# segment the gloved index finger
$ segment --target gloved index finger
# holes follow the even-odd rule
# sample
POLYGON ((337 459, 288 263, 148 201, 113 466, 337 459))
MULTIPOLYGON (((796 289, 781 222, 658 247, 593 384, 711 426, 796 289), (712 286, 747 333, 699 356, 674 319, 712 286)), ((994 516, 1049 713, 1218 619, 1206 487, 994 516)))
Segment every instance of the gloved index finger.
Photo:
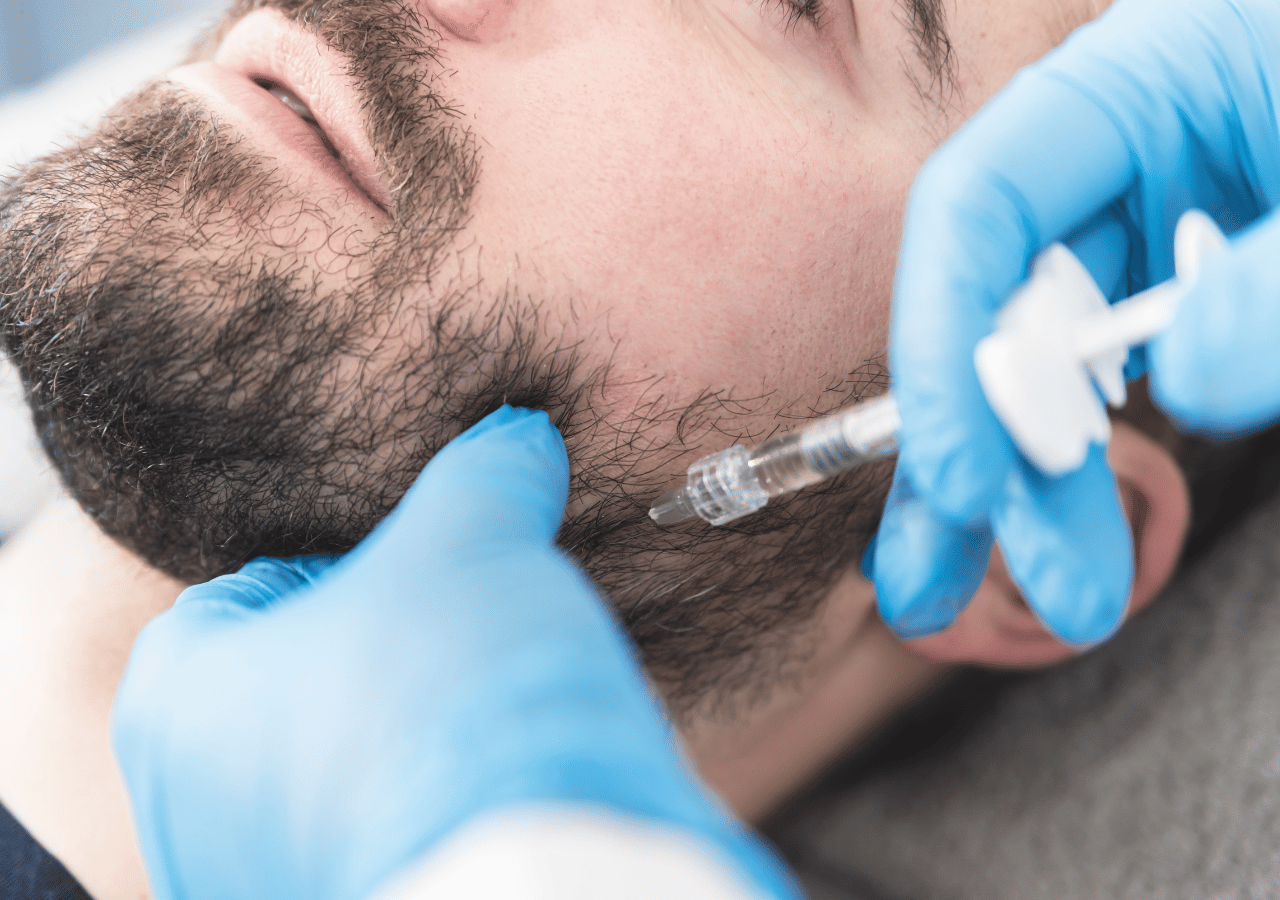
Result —
POLYGON ((1085 222, 1109 205, 1131 179, 1130 158, 1124 141, 1107 116, 1079 91, 1035 69, 1022 76, 948 143, 923 168, 909 201, 895 287, 890 353, 894 387, 903 416, 900 463, 913 483, 942 512, 966 522, 980 519, 991 506, 1015 457, 1015 449, 986 401, 973 364, 975 344, 993 330, 995 314, 1025 276, 1029 260, 1046 243, 1085 222))
POLYGON ((435 556, 449 558, 486 557, 497 546, 532 545, 550 546, 559 528, 568 494, 569 467, 563 440, 544 412, 504 406, 450 443, 434 457, 394 511, 351 556, 352 562, 366 551, 405 561, 435 556))

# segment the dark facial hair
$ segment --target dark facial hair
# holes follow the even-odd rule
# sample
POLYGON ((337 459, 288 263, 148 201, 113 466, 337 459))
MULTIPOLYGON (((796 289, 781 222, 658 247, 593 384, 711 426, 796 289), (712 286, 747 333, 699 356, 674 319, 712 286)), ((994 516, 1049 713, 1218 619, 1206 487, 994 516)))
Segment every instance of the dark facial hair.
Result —
MULTIPOLYGON (((439 262, 464 224, 480 169, 475 144, 440 96, 433 35, 399 2, 314 0, 300 3, 240 2, 224 25, 259 6, 275 6, 344 53, 367 104, 370 139, 395 191, 386 230, 361 252, 360 274, 338 292, 323 290, 310 255, 267 238, 282 209, 338 229, 179 88, 154 85, 122 105, 82 144, 37 162, 6 184, 0 196, 0 335, 21 371, 42 440, 69 490, 106 532, 162 570, 191 582, 234 570, 255 556, 348 551, 388 512, 439 447, 504 402, 548 410, 567 440, 573 474, 573 510, 559 537, 615 605, 676 710, 757 700, 803 665, 805 627, 830 585, 856 561, 875 526, 886 482, 884 467, 867 470, 726 529, 697 524, 658 530, 645 513, 666 482, 664 467, 690 450, 764 438, 742 423, 796 404, 711 389, 693 402, 666 402, 657 378, 644 409, 610 407, 608 368, 548 327, 542 304, 511 286, 437 284, 439 262)), ((835 380, 823 409, 876 390, 884 371, 874 366, 835 380)))
POLYGON ((946 11, 943 0, 898 0, 899 16, 911 36, 918 60, 922 63, 929 77, 929 84, 924 84, 908 66, 907 75, 913 82, 922 100, 946 108, 950 102, 957 88, 955 51, 948 32, 946 11))

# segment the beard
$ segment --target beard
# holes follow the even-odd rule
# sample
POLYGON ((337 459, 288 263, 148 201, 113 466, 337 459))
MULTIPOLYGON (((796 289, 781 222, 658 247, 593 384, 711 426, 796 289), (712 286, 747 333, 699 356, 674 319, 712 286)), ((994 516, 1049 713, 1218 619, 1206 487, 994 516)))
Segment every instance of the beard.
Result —
MULTIPOLYGON (((553 332, 539 302, 514 288, 440 282, 436 274, 465 220, 480 171, 476 146, 435 90, 433 36, 399 2, 239 3, 211 39, 253 8, 273 5, 345 54, 366 103, 371 144, 395 191, 386 228, 351 261, 355 275, 337 291, 324 289, 311 253, 271 238, 282 209, 329 232, 331 245, 344 245, 335 225, 176 86, 155 84, 124 103, 79 145, 37 162, 4 185, 0 199, 0 335, 22 375, 41 439, 68 489, 105 532, 155 566, 190 583, 233 571, 254 557, 347 552, 374 528, 443 445, 503 403, 547 410, 566 439, 572 472, 570 512, 558 537, 612 602, 676 712, 753 703, 803 667, 805 629, 832 583, 855 563, 874 531, 887 486, 887 463, 862 470, 728 528, 711 529, 699 522, 660 530, 646 516, 674 461, 705 445, 743 439, 770 410, 781 416, 797 404, 766 399, 745 404, 725 391, 709 390, 691 402, 666 402, 656 381, 643 408, 612 408, 607 357, 553 332)), ((885 372, 875 363, 822 392, 828 409, 876 391, 885 372)))

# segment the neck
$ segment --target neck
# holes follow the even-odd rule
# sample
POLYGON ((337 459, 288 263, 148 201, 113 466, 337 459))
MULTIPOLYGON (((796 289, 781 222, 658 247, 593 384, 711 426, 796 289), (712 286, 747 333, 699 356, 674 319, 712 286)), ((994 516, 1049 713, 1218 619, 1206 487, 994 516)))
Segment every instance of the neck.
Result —
POLYGON ((852 573, 837 585, 809 631, 804 670, 797 678, 784 680, 765 702, 729 718, 695 713, 682 729, 687 748, 704 778, 745 821, 758 822, 850 748, 861 742, 898 710, 927 691, 945 675, 949 668, 913 653, 891 633, 874 612, 874 596, 869 582, 852 573))

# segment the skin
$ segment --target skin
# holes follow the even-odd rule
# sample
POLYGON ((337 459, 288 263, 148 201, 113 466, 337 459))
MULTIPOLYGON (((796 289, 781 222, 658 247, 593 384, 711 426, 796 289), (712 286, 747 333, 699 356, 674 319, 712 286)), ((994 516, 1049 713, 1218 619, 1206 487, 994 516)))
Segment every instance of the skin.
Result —
MULTIPOLYGON (((1040 56, 1100 9, 1092 2, 969 0, 945 6, 953 54, 942 68, 917 53, 903 8, 891 0, 827 4, 819 26, 753 0, 642 0, 625 4, 560 0, 419 0, 413 7, 440 36, 450 102, 482 147, 484 165, 465 228, 441 264, 440 281, 512 283, 544 300, 547 318, 612 369, 606 405, 615 411, 638 408, 656 383, 670 400, 687 402, 711 385, 740 397, 781 397, 796 405, 823 408, 822 387, 884 354, 894 254, 907 187, 926 154, 1022 65, 1040 56)), ((150 571, 103 537, 65 501, 0 554, 0 583, 19 586, 0 603, 0 634, 38 635, 2 657, 0 690, 9 722, 30 723, 0 735, 0 797, 98 897, 143 897, 146 886, 106 740, 110 699, 137 628, 171 604, 181 586, 150 571), (82 772, 93 791, 67 792, 66 771, 82 772), (84 564, 65 566, 69 546, 84 564), (42 664, 23 646, 44 648, 42 664)), ((796 639, 798 665, 769 696, 742 704, 738 715, 694 714, 684 724, 685 739, 702 772, 746 818, 756 818, 958 661, 1040 666, 1071 654, 1044 634, 997 561, 973 604, 951 632, 906 646, 875 617, 873 590, 854 568, 842 575, 796 639)), ((293 191, 323 208, 345 241, 357 243, 380 229, 393 191, 360 129, 360 106, 340 62, 317 46, 289 85, 310 105, 344 159, 345 172, 318 162, 286 127, 268 138, 293 191)), ((1118 426, 1112 457, 1138 526, 1139 570, 1134 607, 1150 599, 1171 570, 1186 522, 1185 486, 1166 454, 1136 432, 1118 426)), ((171 76, 232 125, 256 135, 255 115, 275 116, 225 73, 246 73, 279 51, 283 17, 264 9, 247 18, 209 58, 171 76)), ((335 289, 354 272, 333 262, 322 234, 314 244, 320 276, 335 289)), ((745 436, 768 434, 783 411, 767 402, 737 425, 745 436)), ((673 479, 691 459, 728 443, 716 434, 667 465, 673 479)), ((314 226, 286 216, 293 229, 314 226)))

